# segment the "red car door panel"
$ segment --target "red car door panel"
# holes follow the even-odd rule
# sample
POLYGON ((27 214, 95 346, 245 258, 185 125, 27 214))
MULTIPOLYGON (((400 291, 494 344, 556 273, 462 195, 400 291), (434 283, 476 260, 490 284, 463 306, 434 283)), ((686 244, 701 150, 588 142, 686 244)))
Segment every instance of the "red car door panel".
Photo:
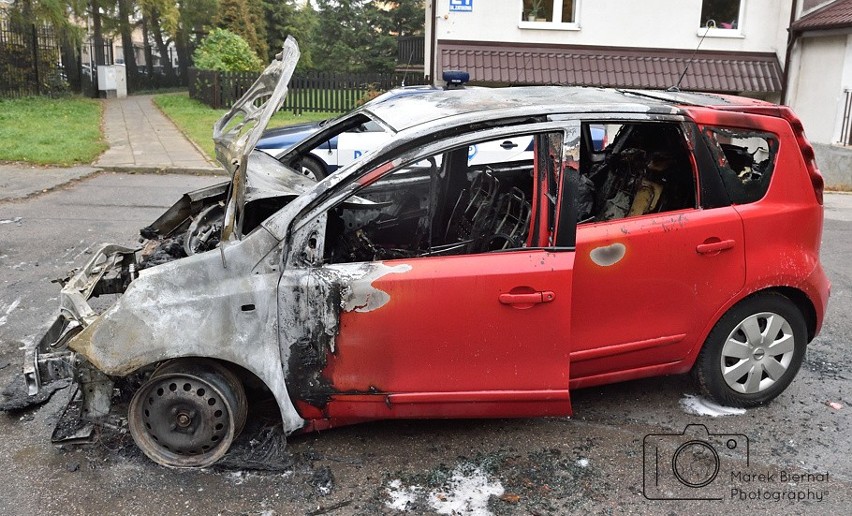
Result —
MULTIPOLYGON (((370 311, 349 311, 341 314, 335 352, 329 356, 324 375, 338 392, 326 408, 327 416, 359 415, 377 417, 499 417, 541 412, 556 414, 569 414, 569 348, 573 252, 524 251, 386 261, 385 265, 399 269, 401 264, 410 267, 408 271, 384 275, 371 284, 387 295, 385 304, 370 311), (376 405, 367 410, 364 403, 376 405)), ((350 285, 355 289, 369 286, 350 285)))
POLYGON ((717 310, 743 287, 745 276, 743 230, 740 218, 732 206, 708 210, 684 210, 579 226, 577 232, 577 251, 572 312, 572 376, 575 386, 583 386, 585 377, 675 362, 684 358, 693 346, 700 345, 699 334, 717 310))

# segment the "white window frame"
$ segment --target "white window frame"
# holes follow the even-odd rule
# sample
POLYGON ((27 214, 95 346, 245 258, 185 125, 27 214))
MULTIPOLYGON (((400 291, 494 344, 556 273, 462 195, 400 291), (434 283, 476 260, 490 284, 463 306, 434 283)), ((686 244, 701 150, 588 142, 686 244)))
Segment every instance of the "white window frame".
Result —
POLYGON ((712 38, 745 38, 745 33, 742 28, 745 26, 745 18, 746 0, 739 0, 739 14, 737 22, 737 28, 733 29, 718 28, 709 28, 701 27, 702 20, 700 11, 703 7, 703 0, 699 6, 699 28, 697 29, 696 36, 700 38, 705 36, 712 38))
POLYGON ((563 0, 544 0, 551 1, 553 5, 554 21, 527 21, 525 17, 523 0, 518 0, 520 21, 517 26, 522 29, 553 30, 580 30, 580 16, 582 0, 574 0, 574 21, 570 22, 561 22, 561 16, 563 5, 563 0), (560 17, 559 21, 555 20, 557 13, 560 17))

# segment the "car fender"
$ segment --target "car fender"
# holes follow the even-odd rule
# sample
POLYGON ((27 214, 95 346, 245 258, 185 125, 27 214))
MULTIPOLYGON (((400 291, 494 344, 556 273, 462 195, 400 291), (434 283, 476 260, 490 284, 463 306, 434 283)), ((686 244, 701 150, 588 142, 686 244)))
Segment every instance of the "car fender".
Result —
POLYGON ((285 429, 289 434, 305 425, 289 398, 278 345, 276 291, 280 274, 276 270, 254 273, 256 256, 264 256, 269 245, 278 242, 270 235, 264 238, 252 238, 211 251, 144 270, 112 307, 108 309, 69 342, 69 348, 82 356, 100 371, 112 376, 125 376, 147 365, 179 357, 206 357, 236 364, 252 372, 271 390, 279 406, 285 429))
POLYGON ((817 265, 808 276, 806 281, 792 281, 792 276, 780 274, 774 277, 765 277, 748 284, 735 295, 717 311, 701 331, 700 338, 696 340, 684 359, 681 363, 682 367, 672 373, 687 372, 694 364, 709 334, 721 318, 734 306, 749 297, 762 292, 784 290, 793 290, 802 294, 813 307, 816 315, 815 328, 815 335, 820 330, 828 297, 828 289, 821 290, 819 286, 824 280, 827 286, 826 277, 821 267, 817 265))

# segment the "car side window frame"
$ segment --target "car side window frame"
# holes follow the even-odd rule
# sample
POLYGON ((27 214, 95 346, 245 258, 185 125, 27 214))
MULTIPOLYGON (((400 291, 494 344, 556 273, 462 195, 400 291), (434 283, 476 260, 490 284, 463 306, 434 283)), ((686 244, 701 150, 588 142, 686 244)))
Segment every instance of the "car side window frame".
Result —
MULTIPOLYGON (((583 130, 587 131, 590 126, 596 124, 620 124, 624 125, 645 123, 650 124, 668 124, 677 127, 684 146, 684 151, 688 154, 691 171, 692 191, 693 201, 691 206, 669 211, 663 211, 606 220, 591 220, 577 221, 578 226, 585 223, 592 224, 604 224, 627 219, 635 220, 641 217, 656 216, 662 213, 699 209, 701 205, 701 187, 702 183, 701 170, 697 148, 702 146, 695 144, 697 128, 691 120, 682 115, 671 115, 639 116, 628 113, 586 113, 577 117, 583 124, 583 130)), ((582 157, 587 159, 592 152, 584 152, 582 157)), ((578 182, 575 186, 579 189, 581 180, 578 175, 578 182)), ((595 154, 602 154, 606 149, 595 152, 595 154)), ((584 146, 588 147, 591 142, 586 141, 584 146)), ((589 139, 590 135, 585 135, 585 140, 589 139)), ((609 145, 616 144, 613 140, 609 145)), ((701 141, 700 135, 697 139, 701 141)))
MULTIPOLYGON (((778 135, 772 132, 758 129, 715 124, 703 124, 700 128, 700 134, 707 147, 712 159, 713 166, 728 200, 728 205, 742 205, 757 202, 764 198, 768 192, 775 171, 780 145, 780 139, 778 135), (738 138, 745 140, 755 138, 764 140, 767 144, 766 153, 767 169, 759 172, 760 179, 748 183, 740 177, 733 168, 727 155, 721 144, 718 140, 718 136, 725 136, 733 138, 733 133, 738 138)), ((757 164, 753 162, 750 170, 755 169, 757 164)))
MULTIPOLYGON (((565 127, 574 122, 564 121, 547 121, 527 124, 513 124, 465 133, 404 151, 388 159, 373 155, 373 160, 369 163, 381 163, 378 165, 368 166, 346 178, 346 182, 336 185, 336 191, 310 203, 292 220, 287 231, 291 245, 284 246, 286 256, 281 256, 287 267, 318 267, 323 265, 322 260, 324 249, 322 242, 314 246, 309 245, 312 238, 316 238, 319 233, 318 224, 322 225, 322 235, 325 230, 326 215, 328 211, 352 196, 360 189, 403 167, 462 146, 518 135, 529 135, 565 131, 565 127)), ((528 249, 538 249, 563 250, 557 245, 544 247, 524 247, 506 250, 506 252, 528 249)))

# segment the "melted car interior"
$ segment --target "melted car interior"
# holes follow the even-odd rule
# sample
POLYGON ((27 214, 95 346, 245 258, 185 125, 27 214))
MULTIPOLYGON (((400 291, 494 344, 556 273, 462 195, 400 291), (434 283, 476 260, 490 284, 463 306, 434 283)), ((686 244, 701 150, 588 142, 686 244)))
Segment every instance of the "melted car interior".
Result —
POLYGON ((578 196, 578 222, 599 222, 695 207, 695 172, 686 141, 679 125, 674 123, 655 122, 621 123, 583 123, 581 147, 580 176, 578 196))
MULTIPOLYGON (((532 246, 535 229, 533 213, 540 188, 555 193, 558 168, 556 164, 561 133, 531 135, 534 150, 508 161, 497 160, 486 164, 470 165, 473 146, 456 148, 394 170, 330 211, 327 228, 325 258, 327 264, 439 255, 471 254, 532 246), (548 181, 537 188, 534 177, 548 177, 548 181)), ((580 180, 576 199, 579 223, 601 222, 696 207, 696 171, 680 124, 661 122, 584 122, 581 134, 580 180)), ((552 211, 555 207, 555 194, 541 196, 552 211)), ((552 234, 553 228, 547 227, 541 233, 552 234)))
MULTIPOLYGON (((547 150, 561 146, 561 132, 521 136, 532 140, 533 149, 514 161, 497 160, 486 164, 470 165, 475 146, 461 146, 396 169, 373 183, 357 191, 356 195, 329 211, 325 253, 325 263, 340 263, 426 256, 471 254, 519 248, 529 246, 533 222, 532 213, 538 191, 535 170, 559 170, 553 163, 560 158, 547 150), (532 159, 537 152, 541 158, 532 159)), ((496 142, 483 142, 475 145, 486 146, 496 142)))

